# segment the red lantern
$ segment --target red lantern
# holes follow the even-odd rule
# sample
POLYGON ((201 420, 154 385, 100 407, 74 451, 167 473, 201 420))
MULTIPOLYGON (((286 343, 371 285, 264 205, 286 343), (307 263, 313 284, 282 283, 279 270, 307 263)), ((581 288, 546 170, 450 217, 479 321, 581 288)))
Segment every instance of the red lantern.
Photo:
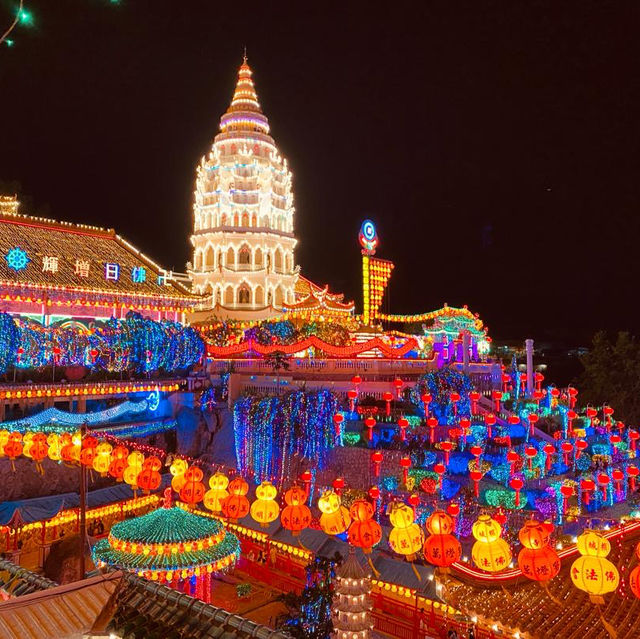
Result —
POLYGON ((561 565, 559 557, 556 551, 547 545, 539 549, 523 548, 518 555, 518 564, 523 574, 529 579, 540 582, 546 582, 553 578, 559 573, 561 565))
POLYGON ((373 429, 376 424, 376 419, 370 416, 366 418, 365 418, 364 422, 366 427, 368 430, 368 441, 372 441, 373 437, 373 429))
POLYGON ((380 497, 380 489, 376 486, 371 486, 368 492, 369 497, 372 501, 373 506, 374 510, 374 515, 377 511, 377 502, 380 497))
POLYGON ((530 471, 532 471, 533 467, 532 468, 533 460, 536 456, 538 452, 538 450, 533 446, 526 446, 525 449, 525 455, 527 456, 528 460, 528 466, 530 471))
POLYGON ((528 377, 526 373, 521 373, 520 378, 520 385, 521 393, 524 394, 526 387, 528 377))
POLYGON ((421 400, 423 403, 424 411, 425 413, 425 417, 428 417, 429 407, 430 404, 432 400, 432 396, 428 393, 423 393, 421 396, 421 400))
POLYGON ((227 488, 229 495, 221 500, 221 506, 222 512, 230 521, 235 522, 244 517, 249 513, 250 505, 246 495, 249 489, 248 483, 242 477, 235 477, 229 484, 227 488))
POLYGON ((573 410, 568 410, 567 413, 568 432, 571 434, 573 433, 573 421, 578 418, 578 414, 573 410))
POLYGON ((563 484, 560 488, 560 492, 563 498, 563 515, 566 511, 567 501, 574 493, 573 487, 569 485, 563 484))
POLYGON ((534 435, 535 424, 539 421, 539 417, 538 415, 534 413, 530 413, 527 418, 529 423, 529 432, 530 436, 534 435))
POLYGON ((433 467, 433 471, 438 475, 438 489, 442 489, 442 478, 445 472, 446 472, 446 466, 440 463, 436 463, 433 467))
POLYGON ((403 470, 403 483, 406 487, 408 480, 408 471, 411 466, 411 459, 407 456, 403 456, 400 460, 400 465, 403 470))
POLYGON ((461 397, 459 393, 455 391, 454 391, 449 394, 449 397, 450 401, 453 405, 454 416, 455 415, 457 415, 457 403, 460 401, 461 397))
POLYGON ((564 464, 568 466, 569 464, 569 456, 573 451, 573 446, 570 442, 566 441, 561 444, 560 448, 563 455, 564 460, 564 464))
POLYGON ((567 392, 569 396, 569 400, 570 408, 575 408, 575 406, 577 399, 578 393, 577 389, 572 387, 568 387, 567 392))
POLYGON ((474 416, 478 413, 478 405, 481 395, 478 391, 472 391, 469 393, 469 397, 471 404, 471 411, 474 416))
POLYGON ((392 393, 388 391, 384 391, 382 397, 383 399, 386 403, 385 413, 388 417, 389 416, 391 412, 391 402, 393 399, 393 393, 392 393))
POLYGON ((510 475, 513 475, 515 472, 515 468, 516 464, 520 461, 520 456, 514 451, 509 451, 506 457, 507 461, 510 465, 510 475))
POLYGON ((395 378, 393 382, 394 387, 395 387, 398 398, 399 400, 401 396, 401 390, 404 384, 404 382, 399 378, 395 378))
POLYGON ((42 466, 42 462, 47 455, 49 447, 47 441, 47 435, 42 432, 36 432, 33 436, 30 450, 30 454, 36 465, 36 469, 42 474, 44 474, 44 470, 42 466))
POLYGON ((502 377, 503 393, 507 393, 510 387, 512 381, 510 375, 504 373, 503 372, 502 377))
POLYGON ((606 420, 606 426, 608 431, 610 430, 612 423, 611 417, 614 413, 614 409, 611 407, 607 405, 606 404, 603 408, 603 415, 605 416, 606 420))
POLYGON ((630 446, 631 450, 635 452, 637 446, 637 442, 640 437, 640 433, 636 430, 632 429, 628 429, 628 437, 630 442, 630 446))
POLYGON ((185 471, 184 475, 185 483, 180 491, 180 499, 193 507, 204 498, 205 488, 204 484, 202 482, 203 476, 203 472, 199 467, 191 466, 185 471))
POLYGON ((640 565, 632 570, 629 576, 629 583, 631 590, 635 597, 640 598, 640 565))
POLYGON ((477 445, 475 445, 470 447, 469 451, 476 459, 476 463, 479 464, 480 458, 483 452, 483 448, 477 445))
POLYGON ((447 513, 453 517, 457 517, 459 515, 460 511, 460 507, 458 503, 456 502, 452 502, 448 504, 447 509, 447 513))
POLYGON ((522 422, 519 416, 515 415, 510 415, 508 418, 508 424, 513 426, 518 425, 522 422))
POLYGON ((408 420, 404 417, 400 417, 398 420, 398 427, 400 428, 401 434, 401 439, 402 441, 406 441, 406 430, 409 425, 409 424, 408 420))
POLYGON ((453 449, 454 447, 454 443, 450 441, 444 441, 440 443, 440 445, 445 455, 445 465, 447 465, 448 467, 450 457, 450 453, 453 449))
POLYGON ((631 465, 627 467, 627 474, 630 479, 630 489, 632 492, 636 490, 635 482, 637 477, 640 472, 638 468, 631 465))
POLYGON ((423 546, 423 552, 427 561, 433 565, 443 568, 446 568, 459 561, 462 553, 461 545, 457 538, 450 534, 433 534, 428 536, 423 546))
POLYGON ((298 536, 301 531, 309 526, 312 518, 310 509, 306 505, 307 492, 299 486, 294 486, 285 493, 284 499, 287 505, 282 511, 281 520, 283 527, 291 531, 293 536, 298 536))
POLYGON ((354 412, 355 406, 355 402, 358 396, 358 392, 355 390, 350 390, 347 392, 347 396, 349 400, 349 404, 350 412, 354 412))
POLYGON ((136 482, 138 487, 142 489, 147 494, 159 488, 161 481, 160 473, 148 467, 143 467, 142 471, 138 475, 136 482))
POLYGON ((80 462, 84 465, 90 468, 92 467, 96 452, 96 448, 98 444, 98 440, 92 435, 88 435, 82 438, 82 449, 80 453, 80 462))
POLYGON ((383 460, 383 453, 378 450, 371 453, 371 460, 374 466, 374 476, 379 478, 380 472, 380 467, 383 460))
POLYGON ((15 459, 21 455, 24 448, 22 434, 18 432, 14 431, 9 434, 9 438, 4 447, 4 452, 9 458, 11 462, 12 471, 15 472, 15 459))
POLYGON ((430 431, 430 443, 433 444, 435 440, 435 429, 438 425, 438 421, 436 417, 431 417, 427 419, 427 426, 429 427, 430 431))
POLYGON ((514 490, 516 494, 515 499, 515 506, 518 507, 520 506, 520 492, 524 484, 522 480, 517 477, 515 477, 510 480, 510 487, 514 490))
POLYGON ((345 484, 344 478, 340 477, 337 477, 332 483, 332 485, 335 491, 338 495, 341 495, 342 489, 344 488, 345 484))
POLYGON ((535 376, 535 380, 536 386, 538 391, 540 391, 542 382, 544 381, 544 375, 536 371, 535 376))
POLYGON ((354 377, 353 375, 351 382, 357 387, 362 383, 362 379, 361 376, 357 375, 355 375, 354 377))
POLYGON ((470 477, 474 484, 474 494, 476 498, 479 498, 479 482, 483 479, 484 473, 479 470, 471 470, 469 473, 470 477))
POLYGON ((492 399, 494 403, 494 409, 498 414, 500 411, 500 403, 502 399, 503 395, 502 391, 494 390, 492 392, 492 399))
POLYGON ((374 514, 374 508, 368 501, 362 500, 356 500, 352 505, 350 509, 350 514, 352 518, 352 522, 347 533, 349 543, 362 549, 365 554, 369 554, 374 546, 378 544, 382 537, 382 530, 379 524, 372 518, 374 514))
POLYGON ((551 469, 552 459, 552 455, 556 454, 556 449, 552 444, 548 443, 543 447, 543 451, 546 456, 546 470, 547 472, 551 469))
POLYGON ((485 416, 485 423, 487 427, 487 436, 490 440, 492 437, 492 428, 496 423, 497 419, 495 415, 491 413, 487 413, 485 416))
POLYGON ((333 420, 335 428, 335 433, 336 437, 340 437, 341 431, 341 424, 342 424, 344 420, 344 416, 340 413, 335 413, 333 417, 333 420))
POLYGON ((598 413, 596 409, 589 406, 589 407, 586 408, 586 417, 591 420, 595 419, 597 417, 598 413))
POLYGON ((583 493, 583 499, 584 503, 588 506, 590 502, 590 493, 595 490, 595 482, 590 479, 582 479, 580 483, 580 488, 583 493))
POLYGON ((607 489, 610 482, 610 477, 604 473, 600 473, 597 478, 598 483, 601 487, 603 500, 606 500, 607 496, 607 489))
POLYGON ((575 456, 576 460, 580 457, 581 453, 587 449, 589 445, 589 444, 586 440, 582 440, 580 439, 575 442, 576 455, 575 456))
POLYGON ((615 484, 616 492, 621 492, 621 485, 624 479, 624 472, 619 469, 614 469, 611 474, 611 476, 615 484))

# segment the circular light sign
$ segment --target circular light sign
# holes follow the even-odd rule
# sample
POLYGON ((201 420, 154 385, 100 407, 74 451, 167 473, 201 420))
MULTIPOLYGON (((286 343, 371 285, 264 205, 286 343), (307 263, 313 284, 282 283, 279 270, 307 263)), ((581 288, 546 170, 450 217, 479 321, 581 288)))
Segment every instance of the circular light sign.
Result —
POLYGON ((367 219, 362 223, 359 235, 359 241, 364 250, 369 253, 374 253, 379 241, 375 225, 372 221, 367 219))

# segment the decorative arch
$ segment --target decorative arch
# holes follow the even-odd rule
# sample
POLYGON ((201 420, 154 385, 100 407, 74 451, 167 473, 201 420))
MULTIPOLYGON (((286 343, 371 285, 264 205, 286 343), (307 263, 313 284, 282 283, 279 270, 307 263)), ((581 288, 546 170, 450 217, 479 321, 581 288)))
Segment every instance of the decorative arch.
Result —
POLYGON ((257 214, 255 213, 253 213, 251 217, 251 226, 253 227, 257 227, 257 214))
POLYGON ((224 305, 227 306, 233 306, 234 304, 234 290, 232 286, 228 285, 225 290, 224 299, 224 305))
POLYGON ((244 281, 239 287, 237 291, 237 303, 245 305, 251 304, 251 300, 252 294, 250 288, 244 281))
POLYGON ((241 226, 244 227, 249 227, 250 223, 248 214, 245 210, 242 215, 241 220, 241 226))
POLYGON ((240 249, 238 253, 238 263, 241 267, 243 265, 246 266, 251 265, 251 249, 247 244, 243 244, 240 249))
POLYGON ((208 269, 209 268, 213 268, 215 264, 214 259, 214 250, 212 246, 208 245, 205 253, 204 260, 204 267, 208 269))
POLYGON ((283 266, 283 256, 281 248, 278 246, 275 251, 274 256, 274 270, 277 272, 282 272, 283 266))
POLYGON ((239 227, 239 216, 237 212, 233 214, 233 225, 237 227, 238 225, 239 227))
POLYGON ((203 253, 202 251, 199 247, 194 253, 194 270, 197 271, 201 271, 203 268, 203 253))
POLYGON ((235 258, 235 253, 234 248, 230 246, 227 251, 226 253, 226 257, 225 264, 232 267, 235 266, 236 259, 235 258))
POLYGON ((284 294, 281 285, 278 285, 275 290, 274 295, 274 306, 279 308, 282 307, 284 300, 284 294))
POLYGON ((258 268, 262 268, 264 265, 264 255, 262 249, 258 246, 255 251, 254 258, 254 266, 258 268))
POLYGON ((260 307, 265 306, 265 301, 264 288, 259 284, 254 291, 254 305, 260 307))
POLYGON ((226 226, 228 223, 228 218, 226 213, 223 213, 221 216, 220 221, 220 225, 222 226, 226 226))

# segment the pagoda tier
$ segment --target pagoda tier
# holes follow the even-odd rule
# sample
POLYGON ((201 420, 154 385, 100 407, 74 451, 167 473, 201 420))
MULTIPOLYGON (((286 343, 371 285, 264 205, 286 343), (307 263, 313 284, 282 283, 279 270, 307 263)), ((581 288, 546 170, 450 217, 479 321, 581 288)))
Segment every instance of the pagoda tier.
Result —
POLYGON ((268 120, 262 112, 253 83, 251 70, 245 59, 239 70, 237 84, 230 107, 220 120, 220 130, 208 155, 203 158, 197 169, 194 209, 193 262, 188 266, 194 292, 208 296, 203 309, 216 309, 217 315, 247 318, 251 313, 267 316, 276 314, 286 304, 294 303, 299 269, 295 264, 294 250, 297 243, 293 230, 294 211, 291 174, 269 133, 268 120))
POLYGON ((370 613, 372 606, 370 595, 371 589, 371 581, 369 577, 356 559, 353 547, 351 547, 348 558, 336 572, 336 580, 333 610, 334 639, 368 639, 373 623, 370 613))

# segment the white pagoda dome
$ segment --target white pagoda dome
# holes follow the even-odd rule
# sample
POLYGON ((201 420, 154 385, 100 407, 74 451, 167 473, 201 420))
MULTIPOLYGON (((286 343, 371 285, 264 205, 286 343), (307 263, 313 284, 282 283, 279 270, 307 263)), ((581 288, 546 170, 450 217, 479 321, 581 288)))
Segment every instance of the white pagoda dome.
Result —
POLYGON ((220 121, 220 132, 216 135, 211 151, 203 157, 197 169, 194 207, 193 258, 189 271, 194 292, 206 295, 205 308, 222 317, 251 318, 267 317, 279 313, 284 304, 294 302, 299 269, 295 264, 294 250, 297 243, 293 230, 294 209, 291 174, 286 161, 280 154, 269 132, 269 123, 260 106, 252 79, 252 72, 245 57, 239 69, 237 85, 230 106, 220 121))

